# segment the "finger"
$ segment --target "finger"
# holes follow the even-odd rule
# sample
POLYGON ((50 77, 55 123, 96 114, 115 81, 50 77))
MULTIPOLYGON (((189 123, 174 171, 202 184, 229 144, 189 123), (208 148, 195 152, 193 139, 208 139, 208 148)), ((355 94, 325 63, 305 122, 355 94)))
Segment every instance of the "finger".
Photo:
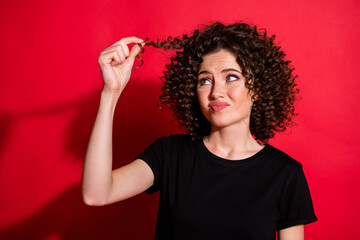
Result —
POLYGON ((129 59, 131 56, 131 58, 135 58, 139 53, 141 50, 140 46, 137 44, 135 44, 132 48, 129 55, 129 59))
POLYGON ((113 55, 113 61, 111 62, 111 66, 115 66, 121 64, 124 60, 120 58, 119 54, 116 52, 114 52, 113 55))
POLYGON ((122 41, 123 39, 126 44, 137 43, 142 43, 143 41, 143 40, 134 36, 131 37, 123 38, 122 41))
POLYGON ((104 51, 111 51, 112 50, 119 45, 120 45, 120 41, 122 40, 115 42, 115 43, 103 50, 104 51))
POLYGON ((107 48, 104 50, 106 50, 112 47, 117 46, 123 43, 127 44, 136 43, 141 43, 145 41, 141 39, 133 36, 131 37, 129 37, 123 38, 113 44, 107 48))
POLYGON ((136 55, 140 52, 141 49, 137 44, 133 46, 127 59, 126 60, 126 64, 131 68, 133 67, 135 60, 136 55))
POLYGON ((128 38, 124 38, 116 42, 109 47, 103 50, 105 51, 103 52, 112 51, 114 47, 122 46, 124 50, 125 56, 127 57, 129 53, 129 49, 127 45, 130 44, 135 43, 141 43, 145 42, 143 40, 136 37, 126 37, 128 38))
POLYGON ((122 62, 126 60, 127 56, 126 56, 122 47, 117 47, 115 50, 119 56, 121 61, 122 61, 122 62))
POLYGON ((128 52, 129 51, 127 46, 125 44, 125 50, 124 47, 121 45, 117 45, 119 46, 113 46, 103 51, 102 54, 108 54, 112 52, 117 52, 117 54, 118 54, 121 61, 121 62, 125 61, 125 60, 128 55, 127 51, 128 52))
POLYGON ((121 49, 123 53, 125 56, 126 57, 130 56, 129 55, 129 49, 127 45, 124 41, 121 41, 120 44, 121 49))
POLYGON ((102 53, 99 57, 99 64, 104 65, 110 64, 112 66, 119 64, 122 62, 120 57, 118 53, 115 51, 111 51, 113 52, 105 53, 106 54, 102 53))

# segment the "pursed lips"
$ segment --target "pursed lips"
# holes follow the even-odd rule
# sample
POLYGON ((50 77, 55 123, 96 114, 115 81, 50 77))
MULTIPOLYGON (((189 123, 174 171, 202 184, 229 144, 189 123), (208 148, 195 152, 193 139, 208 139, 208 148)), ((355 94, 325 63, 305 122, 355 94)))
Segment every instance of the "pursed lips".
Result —
POLYGON ((217 112, 219 112, 225 108, 231 105, 225 102, 217 101, 214 102, 212 102, 209 104, 209 108, 210 107, 212 111, 217 112))

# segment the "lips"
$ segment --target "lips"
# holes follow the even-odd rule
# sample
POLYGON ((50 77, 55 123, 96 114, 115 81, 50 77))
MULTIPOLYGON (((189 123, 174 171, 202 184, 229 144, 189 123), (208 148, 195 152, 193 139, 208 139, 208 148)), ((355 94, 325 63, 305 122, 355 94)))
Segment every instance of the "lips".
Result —
POLYGON ((225 102, 217 101, 214 102, 211 102, 209 105, 209 106, 211 109, 212 110, 215 112, 219 112, 223 110, 225 108, 231 105, 225 102))

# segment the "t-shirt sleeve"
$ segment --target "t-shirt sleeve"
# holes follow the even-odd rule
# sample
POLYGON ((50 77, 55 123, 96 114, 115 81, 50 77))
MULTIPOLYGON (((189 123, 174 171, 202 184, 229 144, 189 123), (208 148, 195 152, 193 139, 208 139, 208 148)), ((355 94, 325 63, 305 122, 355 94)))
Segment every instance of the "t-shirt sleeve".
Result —
POLYGON ((281 215, 278 224, 278 230, 293 226, 300 224, 306 224, 317 221, 317 219, 315 215, 312 201, 308 185, 301 164, 291 176, 283 193, 280 206, 281 215))
POLYGON ((152 171, 154 175, 154 182, 152 186, 145 191, 147 194, 151 194, 159 190, 160 188, 160 181, 162 170, 164 155, 164 142, 165 138, 163 137, 158 139, 144 150, 136 159, 140 159, 144 161, 148 164, 152 171))

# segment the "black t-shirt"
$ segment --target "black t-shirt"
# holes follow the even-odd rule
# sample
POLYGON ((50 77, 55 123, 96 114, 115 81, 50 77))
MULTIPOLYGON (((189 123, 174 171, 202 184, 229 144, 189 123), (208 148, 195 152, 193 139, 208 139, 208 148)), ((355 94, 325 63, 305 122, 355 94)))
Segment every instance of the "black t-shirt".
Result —
POLYGON ((302 169, 302 165, 281 151, 267 144, 263 149, 251 157, 240 160, 229 160, 221 158, 211 153, 205 146, 202 140, 192 141, 190 135, 171 135, 173 136, 159 138, 142 153, 138 158, 144 160, 151 168, 155 176, 153 185, 146 192, 150 194, 160 189, 160 198, 155 239, 247 239, 274 240, 276 236, 276 231, 285 228, 299 224, 306 224, 316 221, 309 189, 302 169))

